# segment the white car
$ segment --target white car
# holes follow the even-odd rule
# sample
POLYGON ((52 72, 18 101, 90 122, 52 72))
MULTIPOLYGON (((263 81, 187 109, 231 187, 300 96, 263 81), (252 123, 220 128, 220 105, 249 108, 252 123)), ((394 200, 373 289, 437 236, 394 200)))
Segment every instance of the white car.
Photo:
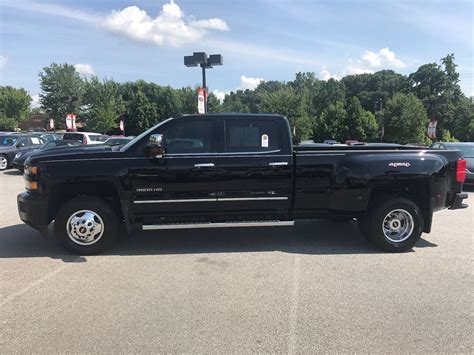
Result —
POLYGON ((103 144, 107 136, 98 133, 84 132, 69 132, 64 134, 63 139, 64 140, 80 141, 84 144, 103 144))

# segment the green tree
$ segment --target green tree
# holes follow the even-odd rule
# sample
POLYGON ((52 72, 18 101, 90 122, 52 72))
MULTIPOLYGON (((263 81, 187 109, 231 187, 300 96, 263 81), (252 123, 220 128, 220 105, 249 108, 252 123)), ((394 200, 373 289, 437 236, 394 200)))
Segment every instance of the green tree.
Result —
POLYGON ((0 130, 12 130, 18 128, 19 125, 28 118, 30 111, 30 107, 32 99, 30 95, 22 88, 14 88, 10 86, 0 86, 0 130))
POLYGON ((84 82, 80 75, 75 69, 73 65, 52 63, 49 67, 44 67, 39 74, 40 80, 40 86, 42 91, 40 95, 40 102, 43 109, 50 111, 51 117, 57 120, 57 126, 63 123, 67 114, 72 113, 79 114, 82 103, 82 98, 84 82))
POLYGON ((179 102, 179 114, 193 114, 197 113, 197 88, 193 88, 189 86, 178 90, 179 102))
POLYGON ((300 96, 298 96, 293 88, 289 86, 285 86, 274 92, 263 92, 261 91, 258 93, 260 101, 259 110, 261 112, 282 114, 288 118, 293 134, 293 139, 296 143, 311 137, 312 122, 304 110, 304 106, 300 96))
POLYGON ((345 76, 341 81, 344 83, 348 97, 357 97, 366 111, 374 111, 374 101, 382 99, 384 103, 397 92, 408 93, 410 89, 408 78, 401 74, 396 73, 392 70, 382 70, 372 74, 362 74, 345 76))
POLYGON ((118 120, 124 110, 124 105, 121 98, 118 84, 112 80, 105 79, 101 81, 95 76, 85 81, 84 97, 83 101, 87 104, 83 114, 88 130, 105 133, 118 126, 118 120))
POLYGON ((217 98, 213 93, 209 93, 208 98, 208 112, 210 113, 214 113, 221 112, 222 106, 220 102, 217 98))
POLYGON ((387 103, 384 114, 385 126, 385 140, 396 142, 403 144, 410 143, 429 143, 427 136, 427 127, 429 120, 425 109, 421 101, 414 94, 408 94, 396 93, 387 103))
POLYGON ((156 113, 153 106, 150 102, 147 97, 142 91, 138 91, 135 95, 133 100, 130 104, 128 113, 126 121, 127 123, 127 134, 132 135, 137 135, 156 124, 157 122, 156 117, 156 113))
POLYGON ((344 101, 336 101, 334 104, 330 103, 317 119, 315 123, 313 136, 315 141, 319 141, 321 142, 328 139, 332 139, 340 141, 345 141, 349 136, 349 128, 347 125, 347 113, 344 107, 344 101))
POLYGON ((458 140, 453 136, 452 135, 450 131, 445 129, 442 129, 441 132, 441 137, 440 141, 445 142, 458 142, 458 140))
POLYGON ((375 118, 374 114, 368 111, 364 110, 358 98, 355 96, 350 99, 349 104, 347 110, 347 116, 348 138, 357 140, 362 141, 373 141, 377 139, 378 133, 378 125, 375 118))

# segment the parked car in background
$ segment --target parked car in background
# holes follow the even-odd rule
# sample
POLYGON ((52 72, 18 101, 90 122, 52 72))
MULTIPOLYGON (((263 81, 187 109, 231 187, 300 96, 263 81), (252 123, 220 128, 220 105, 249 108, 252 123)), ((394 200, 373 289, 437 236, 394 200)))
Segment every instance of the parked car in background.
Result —
POLYGON ((466 179, 465 184, 474 184, 474 142, 437 142, 432 144, 431 148, 436 149, 447 149, 451 150, 456 149, 460 150, 464 159, 466 160, 466 179))
POLYGON ((12 165, 15 169, 22 171, 24 170, 24 164, 27 158, 31 156, 40 152, 47 151, 54 149, 64 148, 83 145, 78 141, 53 140, 45 143, 38 148, 39 149, 34 150, 19 152, 16 154, 13 160, 12 165))
POLYGON ((103 144, 105 140, 104 137, 108 137, 98 133, 84 132, 69 132, 64 134, 63 139, 63 140, 74 141, 79 141, 83 144, 103 144))
POLYGON ((111 137, 107 139, 104 143, 104 144, 112 146, 115 146, 124 145, 130 141, 135 137, 131 136, 129 137, 111 137))
POLYGON ((335 140, 330 139, 328 140, 324 140, 324 142, 322 143, 332 145, 336 144, 340 144, 341 143, 335 140))
POLYGON ((14 134, 2 134, 0 137, 0 170, 4 170, 11 166, 13 160, 16 154, 20 152, 24 153, 25 152, 37 149, 43 144, 44 144, 44 140, 36 135, 14 134))
POLYGON ((61 140, 61 136, 58 134, 53 133, 49 133, 37 132, 38 133, 33 133, 33 135, 36 135, 40 137, 45 141, 52 141, 61 140))
POLYGON ((357 140, 346 140, 345 143, 347 145, 359 145, 364 144, 364 143, 357 140))

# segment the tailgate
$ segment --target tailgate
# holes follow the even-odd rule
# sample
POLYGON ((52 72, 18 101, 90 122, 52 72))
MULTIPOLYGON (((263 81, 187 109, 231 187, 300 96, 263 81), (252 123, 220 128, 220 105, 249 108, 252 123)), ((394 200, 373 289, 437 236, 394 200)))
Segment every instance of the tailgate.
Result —
POLYGON ((455 204, 457 199, 459 198, 458 194, 462 192, 463 183, 457 181, 457 164, 458 160, 462 159, 462 155, 461 151, 457 150, 451 150, 431 149, 426 151, 429 154, 435 154, 440 156, 444 158, 447 171, 447 182, 448 186, 447 192, 446 207, 451 207, 455 204))

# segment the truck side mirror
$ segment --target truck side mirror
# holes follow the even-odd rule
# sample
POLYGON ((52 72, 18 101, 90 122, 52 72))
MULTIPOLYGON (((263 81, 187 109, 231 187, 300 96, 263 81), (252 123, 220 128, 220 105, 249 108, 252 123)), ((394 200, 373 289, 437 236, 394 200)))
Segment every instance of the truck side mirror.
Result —
POLYGON ((164 156, 165 152, 164 146, 163 135, 161 134, 152 134, 151 136, 150 134, 148 145, 147 145, 150 156, 154 156, 156 158, 161 158, 164 156))

